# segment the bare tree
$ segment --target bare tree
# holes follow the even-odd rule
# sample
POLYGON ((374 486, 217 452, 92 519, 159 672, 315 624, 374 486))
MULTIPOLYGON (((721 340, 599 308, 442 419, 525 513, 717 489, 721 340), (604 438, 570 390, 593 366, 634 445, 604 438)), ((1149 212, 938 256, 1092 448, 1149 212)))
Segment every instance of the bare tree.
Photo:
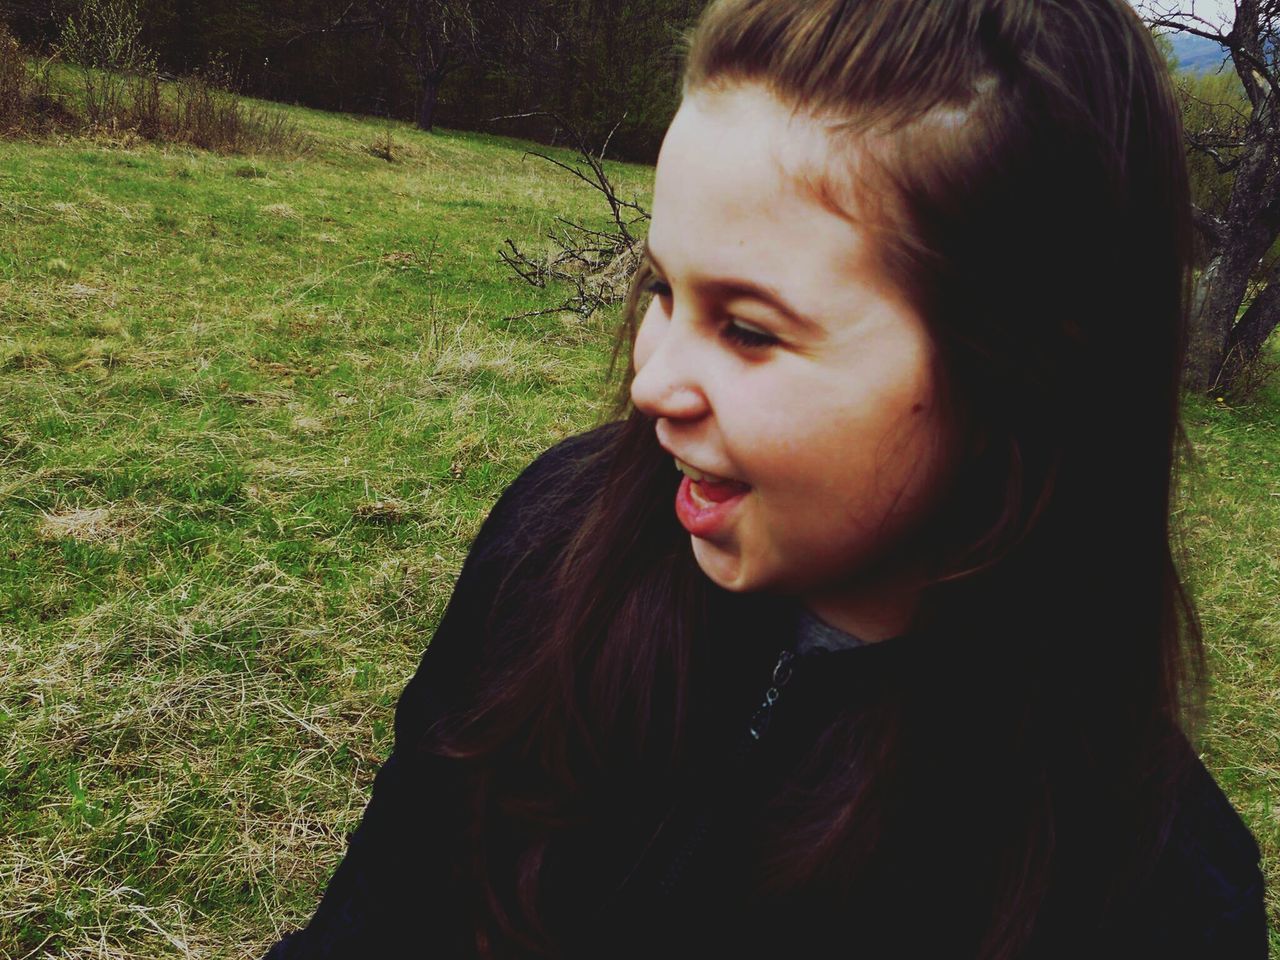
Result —
POLYGON ((602 165, 610 139, 622 121, 615 125, 597 154, 591 150, 581 132, 565 118, 552 112, 538 112, 534 115, 549 117, 565 132, 578 151, 578 162, 570 165, 541 152, 531 151, 525 155, 539 157, 577 177, 602 195, 610 210, 613 225, 603 230, 593 229, 561 216, 555 217, 559 231, 547 235, 556 251, 540 258, 528 256, 509 237, 506 241, 509 251, 498 251, 501 257, 520 278, 541 289, 551 280, 572 287, 573 291, 560 305, 507 318, 514 319, 563 312, 573 312, 586 319, 599 309, 622 300, 641 257, 641 241, 632 228, 649 220, 649 214, 637 201, 621 199, 602 165))
POLYGON ((380 52, 390 51, 413 72, 419 89, 414 121, 421 130, 433 130, 440 88, 450 74, 466 65, 487 64, 500 66, 525 56, 555 34, 541 0, 350 0, 337 18, 297 31, 284 43, 285 47, 303 38, 337 32, 370 32, 375 35, 380 52))
POLYGON ((379 32, 380 39, 390 44, 414 71, 419 87, 416 125, 427 132, 433 128, 439 88, 446 76, 476 54, 480 40, 486 0, 368 0, 368 7, 379 32))
POLYGON ((430 131, 433 127, 440 86, 450 73, 466 64, 489 61, 498 63, 521 56, 524 49, 540 42, 542 21, 540 6, 535 0, 364 0, 366 12, 381 41, 395 50, 412 69, 418 82, 417 127, 430 131))
MULTIPOLYGON (((1238 388, 1258 363, 1262 346, 1280 322, 1280 260, 1266 257, 1280 235, 1280 122, 1276 112, 1280 67, 1277 62, 1277 30, 1280 0, 1235 0, 1230 22, 1215 23, 1196 11, 1194 0, 1188 9, 1152 0, 1138 5, 1148 25, 1158 30, 1186 33, 1221 43, 1243 87, 1249 109, 1232 111, 1227 104, 1214 111, 1214 122, 1200 129, 1186 128, 1186 148, 1211 158, 1220 176, 1232 178, 1229 193, 1220 213, 1197 207, 1192 211, 1207 254, 1196 282, 1191 309, 1192 328, 1187 361, 1187 387, 1200 391, 1220 392, 1238 388), (1242 316, 1237 315, 1252 294, 1242 316)), ((1184 103, 1190 92, 1183 86, 1184 103)))

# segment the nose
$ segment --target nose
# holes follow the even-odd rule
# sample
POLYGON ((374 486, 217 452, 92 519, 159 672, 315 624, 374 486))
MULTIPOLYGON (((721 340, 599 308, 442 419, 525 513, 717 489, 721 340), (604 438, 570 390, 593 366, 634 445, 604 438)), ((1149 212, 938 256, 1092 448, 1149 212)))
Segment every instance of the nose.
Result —
POLYGON ((706 393, 696 371, 696 349, 677 323, 663 315, 659 306, 654 302, 646 313, 637 333, 633 355, 635 371, 631 386, 631 399, 636 408, 649 417, 688 420, 704 416, 710 408, 706 393))

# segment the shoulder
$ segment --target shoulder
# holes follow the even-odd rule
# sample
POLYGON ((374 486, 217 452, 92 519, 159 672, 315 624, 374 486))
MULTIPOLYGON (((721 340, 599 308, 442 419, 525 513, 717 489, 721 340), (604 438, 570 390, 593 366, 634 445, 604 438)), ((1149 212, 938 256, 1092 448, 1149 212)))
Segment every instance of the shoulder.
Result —
POLYGON ((1262 883, 1259 847, 1253 835, 1202 761, 1193 755, 1180 798, 1166 857, 1170 880, 1187 893, 1224 908, 1255 895, 1261 903, 1262 883))
POLYGON ((537 590, 535 583, 554 568, 555 562, 583 521, 604 470, 600 467, 610 461, 621 423, 610 423, 559 441, 524 468, 500 495, 473 539, 454 592, 479 598, 487 607, 504 586, 537 590))
POLYGON ((527 632, 521 627, 520 616, 545 597, 545 577, 555 568, 555 559, 582 519, 573 496, 576 477, 591 472, 591 464, 608 452, 618 424, 610 424, 564 439, 536 458, 509 484, 493 506, 472 543, 440 622, 420 659, 418 668, 399 698, 396 710, 396 742, 416 741, 432 719, 467 702, 482 659, 510 655, 513 646, 523 642, 527 632), (494 620, 501 615, 513 629, 495 629, 494 620))
POLYGON ((1128 917, 1131 938, 1150 944, 1152 935, 1159 937, 1165 957, 1265 958, 1267 950, 1264 884, 1257 841, 1201 760, 1191 752, 1179 792, 1169 838, 1150 880, 1128 917))
POLYGON ((1252 882, 1260 859, 1260 850, 1254 837, 1212 775, 1198 757, 1192 757, 1186 782, 1180 798, 1172 841, 1179 856, 1191 861, 1205 865, 1206 882, 1227 891, 1236 889, 1242 880, 1252 882))
POLYGON ((495 503, 472 545, 472 557, 481 560, 529 546, 573 525, 578 512, 571 508, 575 502, 584 502, 588 499, 579 488, 583 480, 599 472, 593 468, 608 457, 622 424, 614 422, 563 439, 543 453, 519 473, 495 503))

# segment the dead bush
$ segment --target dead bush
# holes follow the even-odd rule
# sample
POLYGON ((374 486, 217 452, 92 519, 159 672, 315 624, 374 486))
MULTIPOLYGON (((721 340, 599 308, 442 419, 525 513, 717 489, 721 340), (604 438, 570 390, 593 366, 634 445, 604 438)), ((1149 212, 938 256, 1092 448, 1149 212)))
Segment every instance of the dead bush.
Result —
POLYGON ((242 152, 245 135, 244 117, 237 98, 234 94, 213 84, 198 73, 181 79, 175 85, 176 106, 174 138, 202 148, 216 150, 220 148, 232 152, 242 152))
POLYGON ((155 141, 178 142, 221 153, 270 153, 297 156, 310 152, 310 140, 280 112, 248 103, 227 85, 234 81, 215 64, 204 73, 181 77, 166 85, 156 74, 132 78, 123 104, 121 123, 142 137, 155 141))
POLYGON ((209 150, 226 153, 279 153, 297 155, 308 152, 309 140, 280 112, 246 104, 234 88, 234 79, 215 63, 208 71, 181 78, 175 83, 172 122, 165 138, 184 142, 209 150))
POLYGON ((600 193, 608 205, 613 225, 598 231, 560 216, 555 218, 561 232, 546 234, 554 248, 541 256, 530 256, 508 237, 505 241, 510 251, 500 250, 499 255, 519 278, 539 288, 545 288, 549 282, 572 287, 572 292, 565 301, 553 307, 519 314, 505 319, 514 320, 556 313, 573 312, 585 321, 599 310, 621 302, 626 296, 631 280, 641 261, 641 243, 632 228, 649 220, 649 213, 635 199, 623 200, 604 170, 604 159, 613 130, 597 154, 589 147, 583 135, 563 117, 553 113, 540 112, 526 116, 541 115, 549 117, 568 133, 578 149, 578 161, 572 166, 537 151, 529 151, 526 155, 537 156, 567 171, 600 193))
POLYGON ((155 55, 142 40, 143 26, 138 0, 80 0, 78 7, 64 22, 57 47, 62 57, 78 68, 81 80, 83 109, 89 122, 93 125, 115 131, 127 120, 127 98, 132 78, 151 74, 155 67, 155 55))
POLYGON ((168 126, 166 122, 165 109, 159 77, 153 74, 133 78, 128 89, 124 112, 126 125, 135 131, 138 135, 150 140, 160 140, 167 139, 168 126))
POLYGON ((251 107, 248 111, 250 128, 253 132, 253 152, 281 154, 287 156, 304 156, 311 152, 313 145, 309 137, 305 134, 280 111, 267 108, 251 107))
POLYGON ((27 99, 29 82, 26 60, 18 43, 9 33, 4 25, 0 23, 0 126, 8 129, 20 125, 24 104, 27 99))
POLYGON ((0 22, 0 132, 44 132, 53 126, 77 128, 85 126, 114 135, 130 134, 158 142, 179 142, 222 153, 304 155, 311 151, 311 141, 282 112, 247 102, 238 94, 234 77, 217 61, 199 73, 167 81, 155 72, 149 52, 139 44, 136 0, 87 0, 64 26, 59 52, 79 69, 82 91, 76 99, 84 111, 83 117, 76 115, 51 93, 48 65, 31 69, 29 55, 0 22))
POLYGON ((34 69, 29 66, 31 58, 28 53, 11 34, 5 24, 0 21, 0 133, 40 132, 55 124, 66 124, 74 119, 51 94, 47 63, 34 69))

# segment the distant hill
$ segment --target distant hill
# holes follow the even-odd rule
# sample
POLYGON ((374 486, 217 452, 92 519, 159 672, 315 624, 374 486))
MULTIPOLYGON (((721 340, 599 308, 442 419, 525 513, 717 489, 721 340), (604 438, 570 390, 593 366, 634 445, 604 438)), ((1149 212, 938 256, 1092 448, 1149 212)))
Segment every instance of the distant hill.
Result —
MULTIPOLYGON (((1171 33, 1170 37, 1174 44, 1174 55, 1178 60, 1178 69, 1189 70, 1193 73, 1210 73, 1217 69, 1226 58, 1226 47, 1214 41, 1188 33, 1171 33)), ((1234 72, 1234 68, 1229 63, 1224 69, 1234 72)), ((1271 46, 1270 55, 1275 57, 1275 47, 1271 46)))
POLYGON ((1173 33, 1171 37, 1174 53, 1181 69, 1197 73, 1203 73, 1216 71, 1227 55, 1226 49, 1214 41, 1186 33, 1173 33))

